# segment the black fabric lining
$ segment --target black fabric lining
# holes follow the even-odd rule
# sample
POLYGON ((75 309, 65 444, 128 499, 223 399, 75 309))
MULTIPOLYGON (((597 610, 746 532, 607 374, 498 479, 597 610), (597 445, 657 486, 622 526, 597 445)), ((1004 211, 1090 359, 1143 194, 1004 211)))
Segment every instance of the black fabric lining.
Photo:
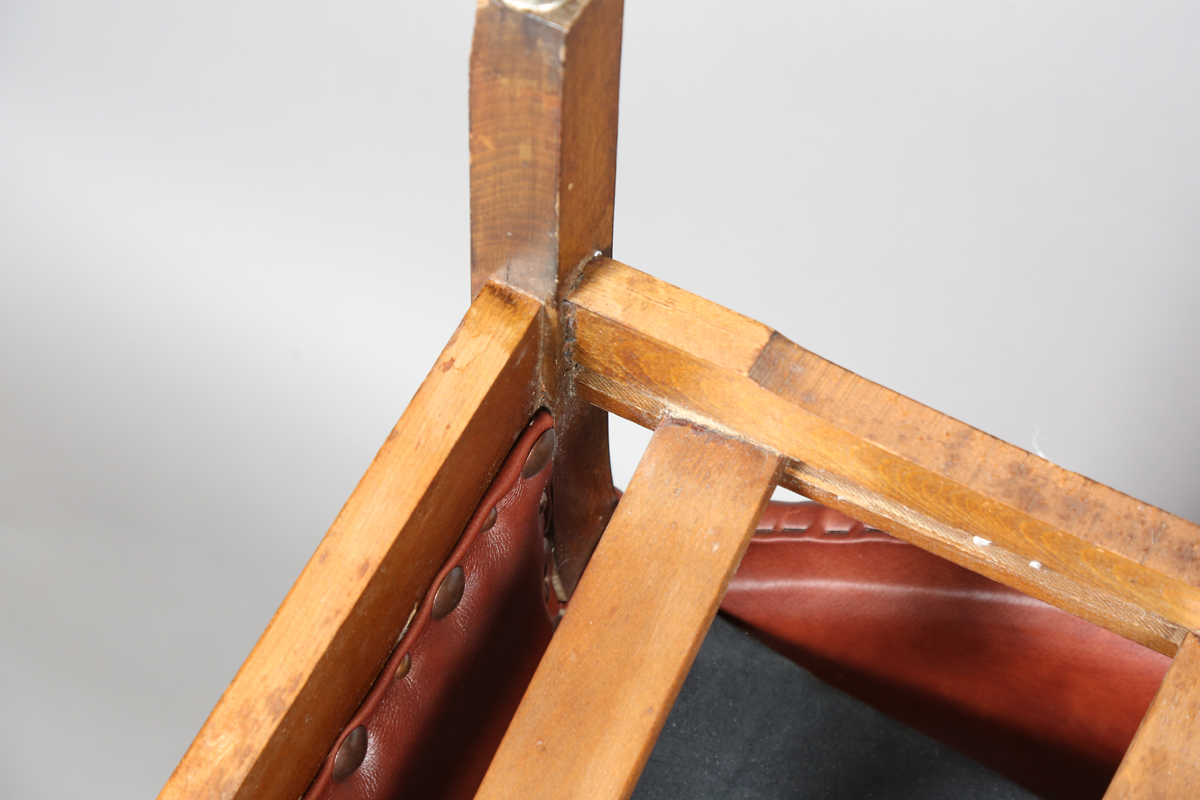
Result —
POLYGON ((632 797, 638 800, 1029 800, 1036 796, 973 761, 881 714, 876 710, 828 686, 719 616, 709 631, 632 797))

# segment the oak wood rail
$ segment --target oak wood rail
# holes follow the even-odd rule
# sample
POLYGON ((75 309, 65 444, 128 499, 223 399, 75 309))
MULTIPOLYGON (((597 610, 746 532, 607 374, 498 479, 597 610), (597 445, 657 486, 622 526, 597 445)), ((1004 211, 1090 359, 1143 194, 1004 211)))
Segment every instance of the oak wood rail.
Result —
POLYGON ((1200 640, 1195 633, 1189 633, 1180 648, 1105 796, 1105 800, 1137 800, 1196 797, 1200 793, 1200 640))
POLYGON ((587 267, 580 285, 568 298, 574 320, 568 346, 579 369, 575 385, 582 396, 612 412, 650 427, 664 415, 689 419, 783 455, 787 462, 781 484, 956 562, 1172 656, 1187 631, 1200 628, 1200 527, 1001 441, 821 359, 759 323, 611 259, 599 258, 587 267))
POLYGON ((570 800, 627 798, 633 789, 779 476, 779 456, 688 424, 666 419, 659 425, 541 663, 476 796, 478 800, 570 800))
POLYGON ((159 795, 160 800, 294 800, 302 795, 344 724, 358 706, 391 651, 413 606, 423 597, 500 464, 534 410, 542 307, 535 300, 493 283, 481 289, 465 317, 254 648, 159 795))

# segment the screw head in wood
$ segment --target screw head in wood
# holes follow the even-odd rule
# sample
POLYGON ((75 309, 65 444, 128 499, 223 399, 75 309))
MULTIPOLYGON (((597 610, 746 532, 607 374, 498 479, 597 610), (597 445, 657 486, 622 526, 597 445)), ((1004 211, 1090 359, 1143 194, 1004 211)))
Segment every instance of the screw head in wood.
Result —
POLYGON ((368 740, 367 729, 363 726, 359 726, 350 732, 343 740, 334 758, 333 771, 333 777, 335 781, 342 782, 352 775, 362 763, 366 755, 368 740))
POLYGON ((456 608, 462 598, 465 586, 465 576, 462 566, 457 566, 443 579, 435 594, 432 607, 432 616, 434 620, 441 620, 456 608))
POLYGON ((553 456, 556 442, 554 428, 549 428, 542 434, 532 448, 528 456, 522 472, 522 478, 529 478, 540 473, 550 462, 553 456))

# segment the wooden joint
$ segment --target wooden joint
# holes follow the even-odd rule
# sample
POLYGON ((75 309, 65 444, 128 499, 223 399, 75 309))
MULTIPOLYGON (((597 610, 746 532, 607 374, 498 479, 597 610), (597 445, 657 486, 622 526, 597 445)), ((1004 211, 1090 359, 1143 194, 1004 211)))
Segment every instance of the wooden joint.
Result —
POLYGON ((757 322, 610 259, 596 259, 568 300, 574 308, 574 358, 580 395, 612 412, 651 427, 664 413, 715 423, 719 430, 786 456, 784 484, 961 564, 1077 614, 1171 656, 1187 631, 1200 625, 1200 527, 1046 461, 840 368, 757 322))

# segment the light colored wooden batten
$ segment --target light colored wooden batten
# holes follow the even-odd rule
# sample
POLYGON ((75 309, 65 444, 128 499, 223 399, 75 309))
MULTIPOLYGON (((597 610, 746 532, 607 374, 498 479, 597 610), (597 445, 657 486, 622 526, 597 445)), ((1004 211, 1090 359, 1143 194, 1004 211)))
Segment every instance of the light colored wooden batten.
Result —
POLYGON ((658 427, 542 661, 477 795, 478 799, 617 800, 630 795, 778 477, 780 459, 751 445, 682 423, 667 420, 658 427))

